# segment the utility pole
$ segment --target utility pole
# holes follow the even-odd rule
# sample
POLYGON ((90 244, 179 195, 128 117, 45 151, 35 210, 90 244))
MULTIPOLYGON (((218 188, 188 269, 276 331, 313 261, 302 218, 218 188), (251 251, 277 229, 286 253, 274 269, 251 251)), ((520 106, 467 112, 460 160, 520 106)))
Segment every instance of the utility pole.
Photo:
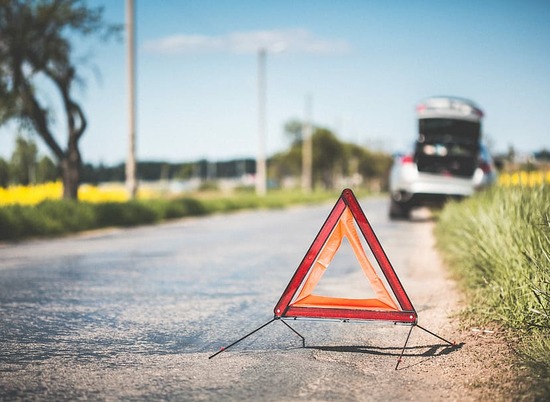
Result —
POLYGON ((307 194, 312 193, 312 161, 313 157, 312 146, 312 98, 310 94, 306 95, 305 108, 305 120, 302 126, 302 191, 307 194))
POLYGON ((256 194, 259 196, 265 196, 267 192, 266 175, 266 159, 265 155, 266 139, 266 48, 260 48, 258 52, 258 153, 256 163, 256 194))
POLYGON ((129 96, 129 134, 128 143, 129 145, 126 166, 126 187, 130 198, 135 199, 137 192, 136 167, 136 159, 135 155, 136 149, 136 118, 135 113, 136 109, 135 92, 135 21, 134 0, 126 0, 126 20, 127 42, 127 56, 129 96))

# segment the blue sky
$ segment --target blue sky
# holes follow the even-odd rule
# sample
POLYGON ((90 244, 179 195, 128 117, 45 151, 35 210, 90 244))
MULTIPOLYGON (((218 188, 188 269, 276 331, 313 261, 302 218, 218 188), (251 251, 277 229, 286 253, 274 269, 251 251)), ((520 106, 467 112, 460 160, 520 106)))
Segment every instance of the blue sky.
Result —
MULTIPOLYGON (((550 146, 550 1, 351 1, 310 0, 294 1, 215 1, 137 0, 137 155, 140 160, 190 161, 203 158, 217 160, 255 156, 258 148, 257 53, 259 48, 267 47, 267 151, 270 155, 289 146, 283 132, 285 121, 304 118, 306 95, 312 95, 313 123, 333 129, 341 139, 391 152, 405 150, 415 137, 415 104, 422 99, 434 95, 451 95, 473 99, 485 112, 484 133, 494 152, 504 152, 511 145, 521 152, 532 152, 550 146)), ((89 120, 89 127, 80 144, 85 162, 113 164, 125 161, 127 149, 128 112, 125 45, 123 40, 106 43, 78 40, 77 52, 90 58, 81 72, 87 84, 77 92, 89 120)), ((126 3, 122 0, 89 0, 90 6, 105 6, 105 20, 115 23, 124 23, 126 3)), ((0 156, 9 156, 14 139, 12 126, 0 130, 0 156)), ((59 141, 66 143, 62 123, 56 126, 59 141)), ((46 94, 45 98, 55 105, 55 94, 46 94)))

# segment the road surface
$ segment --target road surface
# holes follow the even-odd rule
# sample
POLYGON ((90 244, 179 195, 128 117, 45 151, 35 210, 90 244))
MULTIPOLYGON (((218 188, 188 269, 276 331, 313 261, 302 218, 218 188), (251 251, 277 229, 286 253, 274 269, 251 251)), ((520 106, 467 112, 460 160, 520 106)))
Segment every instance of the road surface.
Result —
MULTIPOLYGON (((394 369, 409 328, 388 323, 350 323, 319 321, 292 322, 292 326, 306 338, 306 345, 278 320, 239 344, 210 360, 208 356, 271 319, 273 308, 330 211, 333 204, 273 211, 254 211, 175 221, 157 226, 97 231, 64 238, 0 245, 0 400, 155 400, 216 401, 238 400, 295 401, 476 400, 476 374, 483 362, 473 359, 465 346, 451 349, 443 342, 415 328, 398 371, 394 369)), ((433 248, 432 221, 421 215, 411 222, 389 222, 386 199, 360 200, 364 210, 419 315, 419 324, 460 344, 463 340, 452 315, 458 311, 459 297, 433 248)), ((359 291, 365 280, 358 265, 350 264, 344 255, 346 269, 326 280, 325 290, 336 293, 359 291)))

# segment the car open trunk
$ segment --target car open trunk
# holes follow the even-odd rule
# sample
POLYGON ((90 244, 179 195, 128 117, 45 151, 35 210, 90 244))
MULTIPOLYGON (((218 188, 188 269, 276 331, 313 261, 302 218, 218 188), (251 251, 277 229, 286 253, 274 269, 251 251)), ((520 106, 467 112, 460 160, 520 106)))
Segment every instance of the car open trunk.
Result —
POLYGON ((455 119, 431 118, 419 119, 419 135, 415 149, 415 161, 419 172, 461 177, 472 177, 477 166, 479 150, 480 128, 479 123, 455 119))

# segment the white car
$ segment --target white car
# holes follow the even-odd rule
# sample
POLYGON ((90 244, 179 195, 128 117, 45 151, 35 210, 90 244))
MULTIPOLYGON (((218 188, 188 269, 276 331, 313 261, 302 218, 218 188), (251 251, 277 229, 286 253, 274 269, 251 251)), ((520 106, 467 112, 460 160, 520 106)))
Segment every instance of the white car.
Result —
POLYGON ((484 113, 473 102, 465 99, 452 97, 434 97, 425 100, 417 106, 418 124, 418 132, 416 141, 410 153, 396 156, 391 169, 389 181, 390 195, 390 204, 389 215, 391 219, 408 218, 412 207, 441 205, 450 198, 463 198, 472 195, 476 190, 492 184, 496 178, 495 168, 491 158, 481 141, 481 123, 484 113))

